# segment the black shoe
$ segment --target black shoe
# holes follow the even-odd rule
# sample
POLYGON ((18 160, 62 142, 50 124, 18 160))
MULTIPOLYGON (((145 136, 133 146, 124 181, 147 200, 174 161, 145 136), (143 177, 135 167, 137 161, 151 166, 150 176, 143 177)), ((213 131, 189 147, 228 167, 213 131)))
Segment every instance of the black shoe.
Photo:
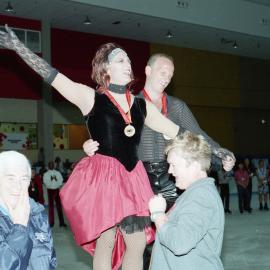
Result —
POLYGON ((52 223, 51 222, 50 227, 54 227, 54 223, 52 223))
POLYGON ((259 209, 259 210, 263 210, 263 207, 261 203, 259 209))
POLYGON ((267 204, 264 205, 264 210, 267 210, 268 212, 269 209, 267 204))
POLYGON ((243 214, 243 210, 240 210, 240 213, 243 214))
POLYGON ((63 223, 59 225, 61 226, 59 227, 66 227, 68 226, 64 223, 63 223))
POLYGON ((226 208, 225 213, 231 214, 233 212, 229 209, 227 209, 226 208))
POLYGON ((251 207, 248 207, 244 208, 244 211, 246 211, 250 213, 251 213, 252 209, 251 207))

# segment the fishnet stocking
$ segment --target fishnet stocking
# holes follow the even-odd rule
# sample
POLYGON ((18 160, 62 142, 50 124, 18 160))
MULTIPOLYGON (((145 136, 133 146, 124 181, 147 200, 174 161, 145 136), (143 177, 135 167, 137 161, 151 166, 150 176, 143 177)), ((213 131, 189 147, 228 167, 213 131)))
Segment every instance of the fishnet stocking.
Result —
POLYGON ((93 270, 111 270, 112 268, 112 250, 113 252, 115 238, 116 228, 114 227, 102 233, 101 235, 97 240, 94 256, 93 263, 93 270))
MULTIPOLYGON (((144 231, 140 232, 135 232, 131 234, 127 234, 124 230, 121 230, 124 240, 126 247, 126 251, 124 257, 122 266, 122 270, 143 270, 143 255, 146 244, 146 239, 144 231)), ((112 253, 114 246, 116 228, 114 227, 102 233, 101 235, 97 240, 94 257, 93 264, 93 270, 112 270, 111 262, 112 258, 112 253)))
POLYGON ((135 232, 131 234, 127 234, 125 231, 121 230, 122 234, 123 235, 126 247, 126 251, 124 257, 122 265, 122 270, 142 270, 143 268, 143 255, 146 244, 146 238, 145 233, 144 231, 140 232, 135 232))

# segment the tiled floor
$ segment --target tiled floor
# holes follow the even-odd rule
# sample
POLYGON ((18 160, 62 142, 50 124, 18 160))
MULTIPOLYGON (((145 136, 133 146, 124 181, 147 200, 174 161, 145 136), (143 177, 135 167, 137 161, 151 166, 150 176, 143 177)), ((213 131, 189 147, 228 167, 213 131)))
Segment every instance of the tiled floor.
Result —
MULTIPOLYGON (((253 202, 252 206, 254 210, 252 214, 245 213, 241 215, 237 209, 237 198, 234 194, 231 198, 231 202, 233 213, 226 216, 226 221, 222 255, 222 259, 225 270, 270 270, 270 212, 262 211, 257 210, 257 195, 253 195, 253 202)), ((80 248, 75 245, 71 232, 67 229, 59 228, 57 226, 53 229, 53 233, 58 261, 58 270, 92 270, 92 258, 80 248)))

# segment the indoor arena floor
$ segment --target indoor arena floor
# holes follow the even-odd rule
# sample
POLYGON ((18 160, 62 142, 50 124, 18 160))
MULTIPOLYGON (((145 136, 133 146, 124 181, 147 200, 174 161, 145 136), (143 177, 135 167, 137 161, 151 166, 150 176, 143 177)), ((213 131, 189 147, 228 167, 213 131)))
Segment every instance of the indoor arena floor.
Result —
MULTIPOLYGON (((270 211, 259 211, 258 208, 257 194, 254 194, 252 200, 252 206, 253 210, 252 214, 247 213, 241 214, 239 213, 237 205, 237 195, 231 195, 231 205, 232 215, 226 215, 226 220, 222 254, 221 256, 225 270, 270 270, 270 211)), ((53 234, 58 263, 57 269, 62 270, 92 270, 92 257, 75 245, 72 234, 69 229, 63 228, 58 228, 57 223, 53 229, 53 234)))

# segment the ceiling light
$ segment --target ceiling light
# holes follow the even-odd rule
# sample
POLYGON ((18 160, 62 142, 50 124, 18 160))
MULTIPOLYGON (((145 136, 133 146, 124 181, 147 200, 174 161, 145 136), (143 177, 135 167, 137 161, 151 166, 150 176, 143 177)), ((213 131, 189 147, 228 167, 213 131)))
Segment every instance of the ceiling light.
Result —
POLYGON ((85 25, 91 25, 92 23, 88 16, 86 16, 86 18, 83 23, 85 25))
POLYGON ((114 25, 122 24, 121 23, 121 21, 117 20, 119 21, 115 21, 111 23, 114 25))
POLYGON ((5 11, 11 13, 15 12, 13 7, 9 1, 5 9, 5 11))
POLYGON ((166 38, 170 38, 169 39, 173 37, 173 35, 168 29, 168 32, 166 34, 166 38))
POLYGON ((235 42, 237 41, 234 41, 233 46, 234 49, 237 49, 238 47, 237 43, 235 42))

